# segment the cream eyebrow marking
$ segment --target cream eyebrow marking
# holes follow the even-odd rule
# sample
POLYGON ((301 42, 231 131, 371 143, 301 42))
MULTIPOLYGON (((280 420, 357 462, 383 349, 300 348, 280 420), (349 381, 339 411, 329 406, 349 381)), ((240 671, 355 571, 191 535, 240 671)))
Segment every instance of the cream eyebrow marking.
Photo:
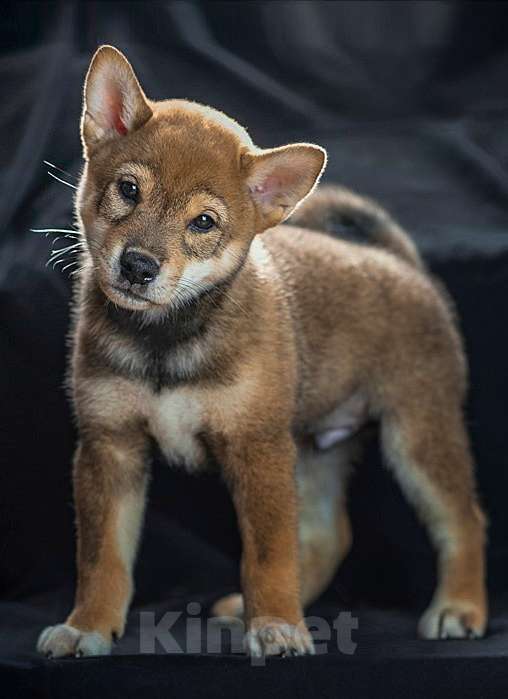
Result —
POLYGON ((129 161, 120 164, 116 170, 116 176, 125 175, 139 176, 140 174, 145 175, 149 174, 155 178, 155 174, 154 170, 150 164, 139 161, 129 161))
POLYGON ((190 206, 197 204, 197 198, 202 197, 203 212, 209 210, 217 214, 221 220, 219 222, 223 223, 227 221, 229 217, 228 214, 228 208, 224 199, 224 198, 217 194, 206 188, 200 188, 192 191, 189 195, 188 201, 190 206))

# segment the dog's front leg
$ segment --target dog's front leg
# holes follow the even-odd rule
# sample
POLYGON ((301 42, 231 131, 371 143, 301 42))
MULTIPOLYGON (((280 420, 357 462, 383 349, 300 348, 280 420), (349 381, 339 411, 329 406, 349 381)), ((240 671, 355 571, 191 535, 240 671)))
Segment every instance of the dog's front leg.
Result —
POLYGON ((300 598, 297 528, 297 499, 294 469, 296 453, 294 442, 288 433, 274 437, 249 435, 238 442, 224 444, 219 457, 222 461, 237 513, 243 548, 241 571, 247 629, 245 640, 246 651, 253 656, 276 655, 297 655, 314 652, 312 639, 304 623, 300 598))
POLYGON ((49 627, 42 632, 38 642, 38 651, 50 657, 73 655, 102 655, 110 652, 112 641, 123 634, 126 614, 132 593, 132 568, 136 551, 144 508, 146 483, 146 443, 143 435, 137 434, 132 429, 127 432, 108 434, 82 440, 76 454, 74 472, 74 492, 78 540, 77 551, 78 583, 74 610, 63 624, 49 627))

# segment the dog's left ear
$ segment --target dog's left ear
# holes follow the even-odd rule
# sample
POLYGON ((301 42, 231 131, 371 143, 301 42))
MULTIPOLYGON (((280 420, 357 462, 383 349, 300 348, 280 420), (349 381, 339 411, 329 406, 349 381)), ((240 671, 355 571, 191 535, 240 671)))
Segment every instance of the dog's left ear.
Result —
POLYGON ((93 149, 107 140, 123 137, 128 133, 139 128, 148 121, 152 115, 152 111, 131 66, 123 54, 111 46, 106 45, 99 48, 93 57, 85 80, 83 113, 81 123, 81 134, 86 159, 93 149))
POLYGON ((282 222, 289 217, 294 210, 312 191, 317 184, 326 165, 327 155, 324 149, 316 145, 302 143, 289 145, 278 148, 253 152, 249 151, 242 155, 242 166, 246 174, 246 182, 256 209, 256 232, 261 232, 282 222))

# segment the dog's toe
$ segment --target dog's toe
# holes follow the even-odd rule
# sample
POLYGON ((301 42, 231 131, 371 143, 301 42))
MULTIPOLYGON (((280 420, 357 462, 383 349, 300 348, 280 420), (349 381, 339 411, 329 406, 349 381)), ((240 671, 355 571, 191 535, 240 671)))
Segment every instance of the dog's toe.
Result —
POLYGON ((98 632, 83 632, 67 624, 60 624, 60 625, 48 627, 40 634, 37 644, 37 648, 38 652, 44 655, 49 659, 70 656, 82 657, 83 656, 106 655, 110 653, 111 649, 111 643, 107 640, 98 632))
POLYGON ((470 603, 455 602, 447 604, 434 604, 426 611, 420 620, 418 630, 421 637, 427 639, 473 639, 480 638, 484 635, 486 620, 484 612, 470 603))
POLYGON ((312 637, 303 623, 295 626, 284 622, 275 620, 252 626, 246 634, 245 639, 245 649, 248 654, 253 657, 276 656, 288 657, 297 655, 314 654, 315 652, 312 637))

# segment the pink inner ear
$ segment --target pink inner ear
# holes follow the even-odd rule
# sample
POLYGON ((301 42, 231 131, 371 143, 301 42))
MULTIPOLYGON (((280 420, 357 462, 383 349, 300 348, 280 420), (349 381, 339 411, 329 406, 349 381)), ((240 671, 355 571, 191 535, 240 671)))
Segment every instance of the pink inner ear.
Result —
POLYGON ((253 194, 261 203, 270 202, 284 187, 284 178, 277 175, 272 174, 266 176, 261 183, 257 184, 253 187, 253 194))
POLYGON ((126 135, 128 132, 127 128, 121 118, 118 114, 115 119, 114 125, 117 132, 121 135, 126 135))
POLYGON ((110 86, 109 90, 105 97, 108 119, 110 126, 114 128, 120 135, 125 135, 129 132, 122 118, 123 104, 122 94, 116 87, 110 86))

